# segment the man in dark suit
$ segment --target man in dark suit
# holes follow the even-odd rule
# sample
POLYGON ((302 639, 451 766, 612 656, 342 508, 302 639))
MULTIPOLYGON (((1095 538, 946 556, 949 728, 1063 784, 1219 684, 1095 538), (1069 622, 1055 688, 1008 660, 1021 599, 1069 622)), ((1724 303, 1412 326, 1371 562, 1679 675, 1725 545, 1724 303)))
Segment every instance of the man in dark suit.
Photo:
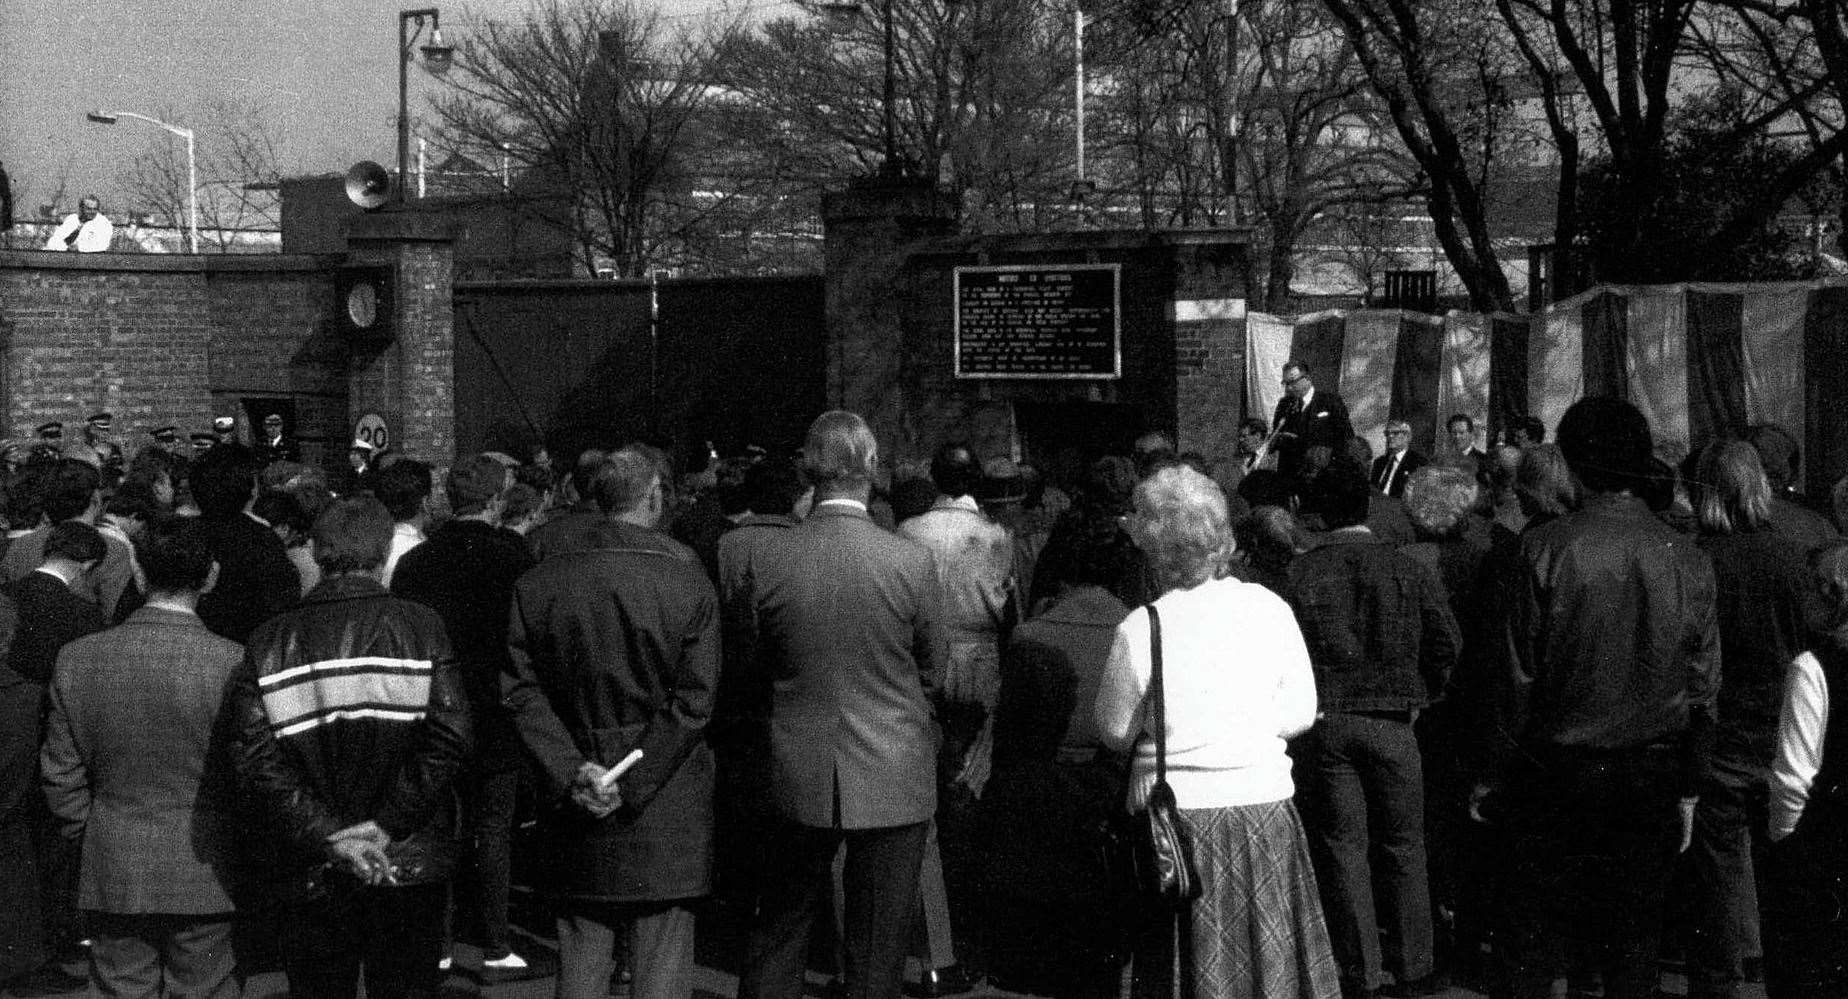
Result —
POLYGON ((481 947, 486 972, 519 972, 528 965, 512 948, 508 920, 512 856, 512 832, 522 758, 518 734, 502 706, 502 679, 512 671, 506 635, 514 583, 533 563, 521 535, 495 525, 510 480, 504 465, 484 454, 459 458, 444 483, 453 517, 402 556, 390 585, 393 594, 436 609, 450 638, 474 718, 476 738, 468 769, 458 781, 472 834, 474 864, 465 865, 457 893, 457 937, 481 947))
POLYGON ((103 630, 106 624, 99 606, 77 595, 107 555, 104 537, 91 525, 73 520, 54 525, 47 533, 39 566, 0 589, 17 606, 21 622, 7 662, 11 669, 36 684, 49 684, 59 650, 70 641, 103 630))
POLYGON ((232 641, 244 643, 257 625, 293 606, 301 597, 301 578, 275 531, 248 512, 256 494, 259 465, 250 448, 233 442, 216 446, 193 464, 189 479, 211 553, 220 570, 215 586, 199 601, 198 613, 212 631, 232 641))
MULTIPOLYGON (((77 595, 103 561, 107 551, 103 537, 93 526, 71 519, 46 530, 39 567, 0 588, 0 592, 18 611, 18 625, 7 658, 7 671, 26 685, 14 693, 33 710, 20 716, 23 728, 0 730, 0 756, 14 758, 12 747, 18 746, 28 764, 0 775, 8 786, 0 786, 0 803, 13 798, 20 780, 27 782, 22 792, 38 865, 37 898, 28 903, 40 910, 40 923, 27 930, 43 945, 33 948, 54 957, 72 950, 81 936, 74 900, 77 854, 74 843, 59 834, 43 797, 33 789, 38 779, 37 754, 41 733, 42 703, 59 651, 71 641, 104 629, 106 623, 98 606, 77 595)), ((57 975, 48 970, 39 977, 54 981, 57 975)))
POLYGON ((685 560, 656 529, 665 510, 664 486, 655 461, 639 449, 623 448, 598 468, 589 493, 608 518, 596 547, 553 555, 517 582, 509 631, 513 670, 504 698, 527 748, 538 763, 549 808, 542 818, 542 890, 556 902, 560 960, 556 999, 604 999, 613 969, 616 933, 628 932, 635 999, 684 997, 693 956, 694 918, 687 902, 711 892, 715 760, 704 736, 719 676, 719 619, 716 594, 697 561, 685 560), (639 749, 639 761, 605 788, 605 773, 639 749))
POLYGON ((1278 456, 1277 470, 1288 479, 1299 482, 1306 477, 1310 449, 1327 448, 1329 453, 1316 455, 1324 465, 1329 456, 1345 447, 1353 432, 1346 405, 1335 392, 1318 390, 1303 362, 1293 360, 1282 367, 1282 379, 1285 395, 1278 403, 1271 422, 1272 448, 1278 456))
POLYGON ((1412 473, 1427 463, 1423 455, 1409 447, 1412 427, 1404 420, 1392 420, 1387 423, 1384 433, 1386 449, 1382 455, 1373 461, 1371 468, 1371 483, 1375 489, 1395 498, 1402 497, 1406 482, 1412 473))
POLYGON ((1489 484, 1492 462, 1487 453, 1476 445, 1476 429, 1472 418, 1466 414, 1459 413, 1451 415, 1445 423, 1451 452, 1445 463, 1464 468, 1477 477, 1478 482, 1485 485, 1489 484))
POLYGON ((831 861, 844 843, 844 981, 847 999, 894 999, 901 991, 903 961, 917 898, 927 824, 936 812, 936 732, 931 709, 942 654, 932 559, 927 549, 877 528, 866 510, 878 454, 876 440, 861 417, 835 410, 819 417, 809 430, 803 460, 817 500, 809 517, 756 563, 752 592, 755 646, 774 674, 771 713, 772 796, 784 821, 771 849, 779 861, 767 874, 740 984, 740 999, 797 999, 801 994, 810 930, 829 898, 831 861))
POLYGON ((252 446, 258 459, 264 466, 279 461, 300 462, 301 450, 298 442, 285 434, 285 421, 280 413, 270 413, 263 420, 263 439, 252 446))
POLYGON ((231 732, 225 712, 229 680, 242 661, 243 648, 208 632, 194 609, 214 570, 199 524, 186 518, 161 518, 147 525, 136 551, 150 588, 149 600, 119 627, 69 643, 58 656, 42 763, 46 799, 69 836, 82 842, 77 904, 89 914, 91 982, 102 995, 153 995, 165 989, 205 999, 233 999, 238 993, 231 942, 232 901, 227 881, 234 847, 231 732))

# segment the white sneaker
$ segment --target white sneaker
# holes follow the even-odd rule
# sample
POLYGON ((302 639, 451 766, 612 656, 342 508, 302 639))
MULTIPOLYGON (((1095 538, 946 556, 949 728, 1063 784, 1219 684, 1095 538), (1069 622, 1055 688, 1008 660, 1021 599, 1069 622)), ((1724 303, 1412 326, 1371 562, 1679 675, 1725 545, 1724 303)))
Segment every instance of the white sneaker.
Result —
POLYGON ((518 954, 510 951, 507 955, 497 958, 484 960, 483 965, 485 969, 508 971, 526 970, 529 964, 518 954))
POLYGON ((448 971, 451 967, 453 963, 453 958, 447 955, 440 959, 438 966, 439 970, 448 971))

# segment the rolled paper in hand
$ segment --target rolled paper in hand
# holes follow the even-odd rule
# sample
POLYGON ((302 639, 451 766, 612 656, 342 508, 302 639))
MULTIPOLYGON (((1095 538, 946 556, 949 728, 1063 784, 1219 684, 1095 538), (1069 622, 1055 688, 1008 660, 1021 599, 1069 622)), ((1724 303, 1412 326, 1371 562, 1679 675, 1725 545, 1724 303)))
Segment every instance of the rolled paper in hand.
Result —
POLYGON ((639 748, 633 750, 612 768, 606 771, 597 781, 595 787, 596 791, 601 794, 606 794, 613 790, 618 779, 629 770, 643 758, 643 751, 639 748))

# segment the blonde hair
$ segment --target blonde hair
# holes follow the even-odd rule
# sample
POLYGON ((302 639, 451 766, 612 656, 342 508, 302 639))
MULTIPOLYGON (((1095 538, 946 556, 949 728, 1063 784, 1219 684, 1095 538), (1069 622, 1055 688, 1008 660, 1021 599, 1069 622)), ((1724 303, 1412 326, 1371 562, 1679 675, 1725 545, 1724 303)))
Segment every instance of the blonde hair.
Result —
POLYGON ((1221 574, 1235 548, 1224 495, 1215 482, 1185 464, 1161 469, 1135 488, 1134 509, 1127 524, 1131 537, 1146 556, 1163 590, 1192 588, 1221 574))
POLYGON ((1525 447, 1515 478, 1515 489, 1524 511, 1531 516, 1544 514, 1559 515, 1576 508, 1579 500, 1578 484, 1560 447, 1550 442, 1525 447))
POLYGON ((1702 529, 1715 534, 1729 534, 1757 529, 1769 521, 1771 496, 1769 480, 1758 452, 1747 443, 1728 440, 1714 443, 1704 450, 1697 465, 1697 478, 1699 485, 1698 519, 1702 529))

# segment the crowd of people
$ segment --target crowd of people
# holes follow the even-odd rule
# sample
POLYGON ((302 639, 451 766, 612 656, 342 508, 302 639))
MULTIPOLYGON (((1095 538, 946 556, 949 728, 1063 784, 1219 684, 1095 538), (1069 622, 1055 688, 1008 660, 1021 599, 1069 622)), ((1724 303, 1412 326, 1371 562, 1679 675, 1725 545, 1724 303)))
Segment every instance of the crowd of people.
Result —
POLYGON ((1224 453, 1181 453, 1155 432, 1128 453, 1030 466, 952 441, 919 466, 887 467, 864 419, 829 411, 790 454, 752 449, 689 474, 646 443, 454 456, 441 472, 409 456, 364 454, 337 478, 301 463, 276 422, 254 446, 220 438, 191 456, 159 438, 124 462, 101 412, 72 446, 8 453, 0 577, 0 899, 0 980, 19 998, 72 990, 74 957, 103 996, 233 996, 250 972, 280 967, 298 999, 430 995, 447 967, 481 979, 528 970, 536 955, 509 922, 516 883, 544 898, 554 918, 559 999, 690 996, 696 931, 714 919, 741 926, 740 999, 795 999, 817 954, 850 999, 958 995, 980 983, 1060 999, 1166 995, 1327 999, 1428 995, 1462 980, 1498 999, 1550 997, 1558 978, 1616 999, 1654 999, 1665 956, 1684 958, 1691 996, 1730 997, 1760 976, 1773 999, 1848 995, 1848 929, 1839 903, 1848 873, 1848 723, 1828 698, 1848 677, 1848 540, 1789 486, 1800 464, 1793 438, 1774 426, 1669 455, 1628 402, 1587 397, 1549 429, 1524 417, 1486 450, 1468 414, 1451 416, 1440 454, 1418 454, 1407 422, 1388 422, 1380 456, 1351 430, 1343 402, 1292 361, 1275 414, 1246 422, 1224 453), (1160 769, 1178 803, 1203 891, 1178 911, 1140 898, 1121 861, 1160 769))

